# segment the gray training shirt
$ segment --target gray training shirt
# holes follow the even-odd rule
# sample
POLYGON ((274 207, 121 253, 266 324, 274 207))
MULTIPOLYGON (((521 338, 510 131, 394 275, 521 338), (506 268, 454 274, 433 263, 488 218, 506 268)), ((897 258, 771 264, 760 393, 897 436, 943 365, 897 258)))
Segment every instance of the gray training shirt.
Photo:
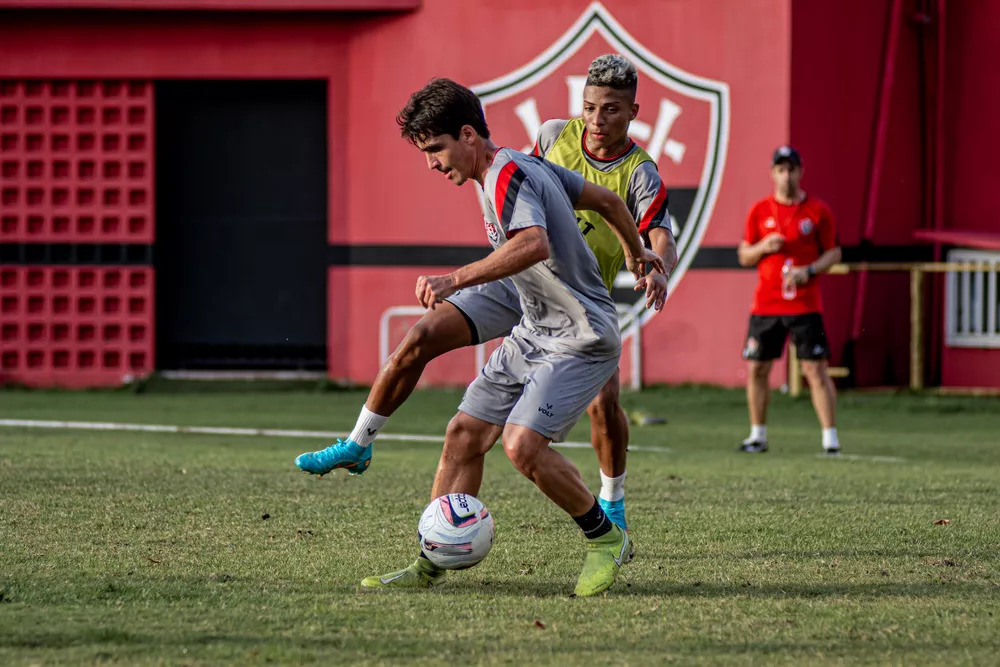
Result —
POLYGON ((550 257, 511 277, 520 296, 523 318, 512 333, 522 335, 544 351, 604 359, 616 357, 620 354, 620 339, 615 306, 601 278, 596 260, 580 232, 573 205, 579 198, 585 182, 581 175, 544 160, 509 149, 498 149, 484 182, 486 232, 493 249, 499 249, 515 231, 534 226, 542 227, 546 231, 550 247, 550 257))

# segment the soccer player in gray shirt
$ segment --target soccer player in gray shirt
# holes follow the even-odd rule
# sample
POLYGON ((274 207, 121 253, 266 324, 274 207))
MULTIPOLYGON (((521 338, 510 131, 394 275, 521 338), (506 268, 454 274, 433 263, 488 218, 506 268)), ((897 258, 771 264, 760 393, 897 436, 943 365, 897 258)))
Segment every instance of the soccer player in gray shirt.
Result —
MULTIPOLYGON (((448 428, 432 491, 432 498, 451 493, 479 494, 485 455, 499 438, 512 464, 576 521, 587 539, 587 556, 574 593, 591 596, 608 589, 632 550, 628 535, 608 519, 573 464, 549 444, 562 439, 617 368, 621 347, 615 308, 600 275, 596 260, 579 231, 574 208, 596 210, 614 229, 624 249, 626 267, 639 278, 644 264, 664 271, 661 259, 642 245, 634 220, 622 200, 609 190, 585 181, 581 175, 540 159, 494 145, 479 100, 471 91, 448 79, 437 79, 413 95, 398 117, 403 136, 424 153, 429 167, 459 186, 473 178, 484 188, 486 233, 494 250, 489 256, 446 275, 420 277, 415 288, 418 302, 432 309, 457 290, 511 276, 520 299, 523 316, 469 388, 448 428)), ((362 580, 365 587, 429 587, 442 582, 446 573, 420 555, 407 569, 362 580)))
MULTIPOLYGON (((638 72, 632 63, 618 54, 605 54, 592 61, 583 93, 583 117, 570 120, 549 120, 541 126, 533 154, 582 174, 586 180, 611 189, 626 202, 642 236, 663 260, 669 273, 676 262, 676 248, 670 231, 666 189, 658 176, 654 161, 628 137, 629 123, 639 111, 635 101, 638 72)), ((456 291, 434 310, 427 310, 381 367, 349 437, 321 450, 300 455, 295 465, 310 474, 324 475, 340 467, 352 474, 363 474, 371 461, 373 442, 390 417, 412 392, 427 362, 452 350, 504 337, 522 320, 520 297, 510 277, 456 291), (362 450, 358 456, 352 453, 356 446, 362 450)), ((598 500, 609 519, 626 530, 624 487, 629 430, 627 418, 619 404, 619 376, 615 372, 588 407, 592 443, 600 465, 601 488, 598 500)), ((599 270, 609 292, 623 261, 623 251, 614 230, 597 213, 577 209, 578 224, 585 240, 597 258, 599 270)), ((646 307, 661 308, 666 297, 668 273, 650 272, 635 287, 646 291, 646 307)))

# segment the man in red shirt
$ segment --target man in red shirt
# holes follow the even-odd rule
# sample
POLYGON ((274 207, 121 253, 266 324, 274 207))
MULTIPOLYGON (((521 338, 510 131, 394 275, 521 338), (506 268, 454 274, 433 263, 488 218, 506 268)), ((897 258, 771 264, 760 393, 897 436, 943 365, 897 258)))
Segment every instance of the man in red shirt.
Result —
POLYGON ((747 396, 751 426, 750 435, 738 449, 744 452, 767 452, 766 418, 769 399, 769 375, 773 360, 780 357, 789 331, 801 363, 822 429, 822 445, 825 453, 835 455, 841 453, 835 423, 836 392, 828 371, 829 349, 821 315, 822 307, 817 275, 826 271, 841 259, 841 249, 837 240, 833 216, 826 204, 800 189, 802 166, 800 154, 790 146, 781 146, 773 154, 771 172, 775 194, 756 203, 749 212, 744 238, 737 249, 741 267, 757 266, 759 279, 755 294, 743 356, 748 362, 747 396))

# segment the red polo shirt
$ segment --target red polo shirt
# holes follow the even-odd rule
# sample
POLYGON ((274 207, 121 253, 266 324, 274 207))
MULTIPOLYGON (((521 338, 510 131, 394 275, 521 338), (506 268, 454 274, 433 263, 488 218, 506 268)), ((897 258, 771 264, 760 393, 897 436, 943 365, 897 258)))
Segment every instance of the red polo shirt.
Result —
POLYGON ((752 245, 773 232, 780 232, 786 238, 783 247, 776 253, 763 256, 757 266, 759 279, 751 312, 756 315, 796 315, 822 311, 822 305, 818 282, 815 277, 803 285, 797 285, 793 299, 782 293, 782 270, 788 259, 794 266, 805 266, 815 261, 824 252, 838 245, 833 216, 828 206, 817 198, 808 196, 799 204, 787 205, 778 203, 773 195, 756 203, 751 209, 747 219, 744 240, 752 245))

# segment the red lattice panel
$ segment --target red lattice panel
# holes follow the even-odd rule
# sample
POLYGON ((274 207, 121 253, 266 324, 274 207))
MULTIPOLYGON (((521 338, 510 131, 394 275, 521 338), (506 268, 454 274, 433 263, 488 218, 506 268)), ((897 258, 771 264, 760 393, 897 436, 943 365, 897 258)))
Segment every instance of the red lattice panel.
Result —
POLYGON ((153 269, 148 267, 60 267, 0 266, 0 381, 36 385, 57 385, 73 387, 120 384, 149 373, 154 369, 153 292, 153 269))
POLYGON ((152 243, 154 239, 153 172, 153 86, 149 81, 74 81, 0 80, 0 242, 99 242, 152 243))

